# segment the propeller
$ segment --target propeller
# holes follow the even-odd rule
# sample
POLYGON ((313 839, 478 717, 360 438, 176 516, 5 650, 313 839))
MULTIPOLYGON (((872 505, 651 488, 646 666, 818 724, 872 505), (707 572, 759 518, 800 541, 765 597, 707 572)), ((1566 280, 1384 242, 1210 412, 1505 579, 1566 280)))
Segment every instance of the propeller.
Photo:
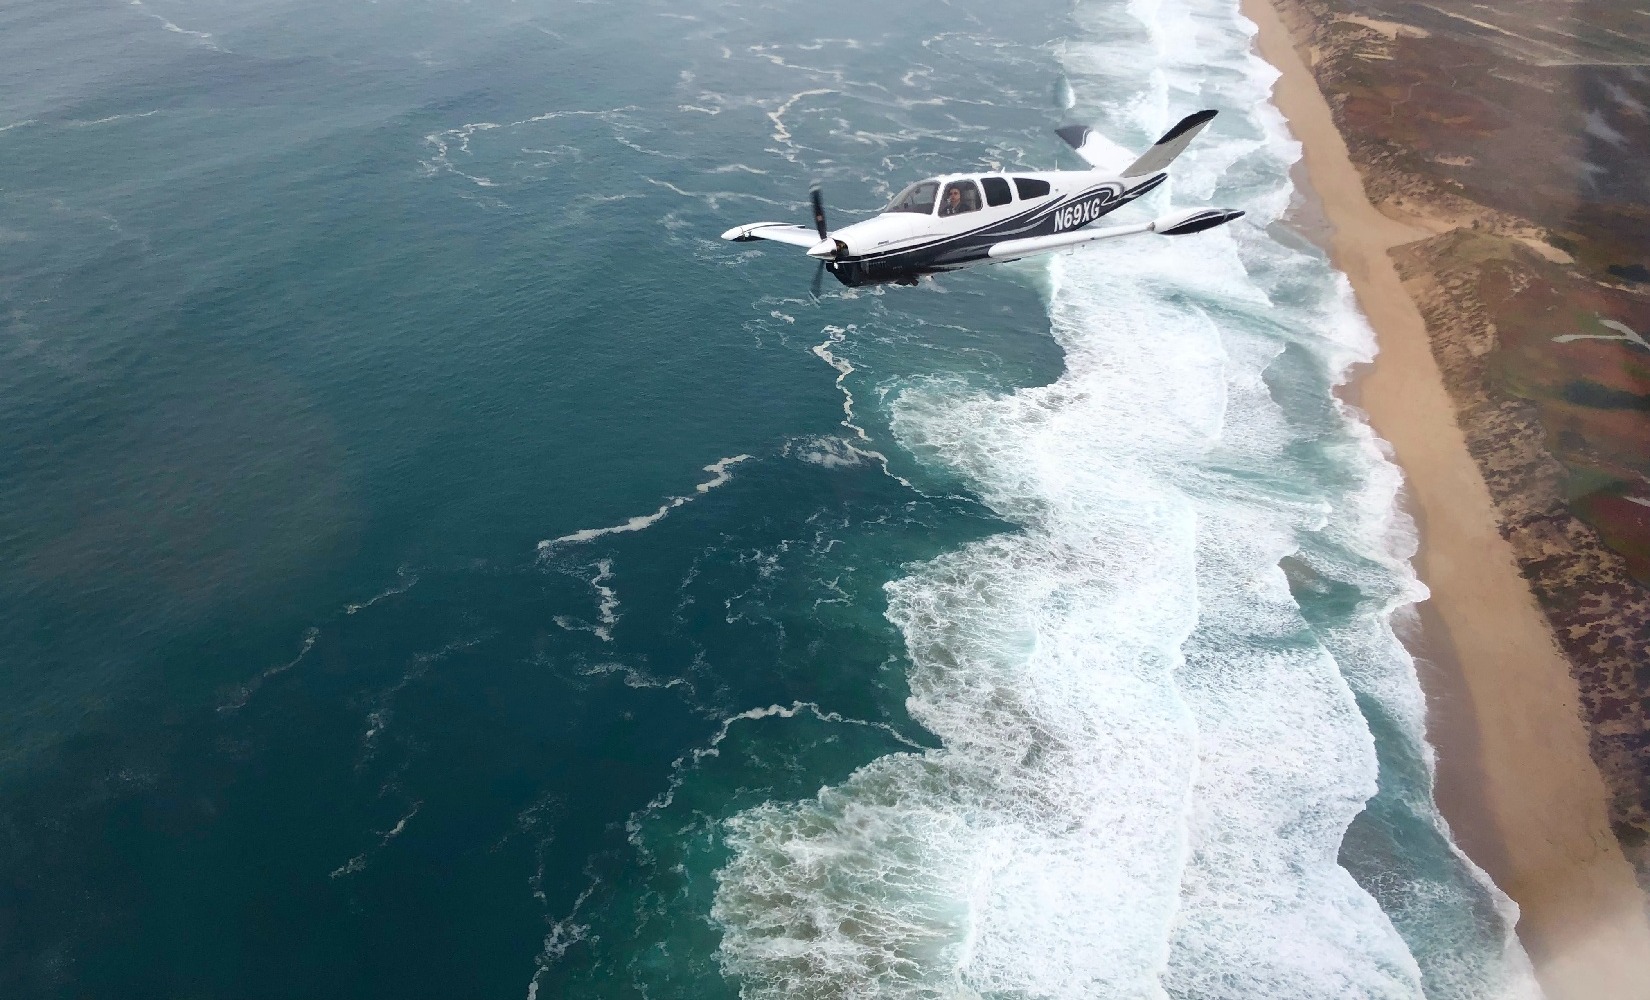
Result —
POLYGON ((821 187, 817 183, 810 188, 810 198, 812 206, 813 217, 817 232, 821 241, 828 239, 828 232, 821 191, 821 187))
MULTIPOLYGON (((820 184, 815 183, 810 190, 810 198, 815 226, 821 241, 828 239, 828 231, 820 184)), ((815 271, 811 285, 811 296, 816 301, 820 298, 823 278, 827 265, 825 259, 821 259, 815 271)))

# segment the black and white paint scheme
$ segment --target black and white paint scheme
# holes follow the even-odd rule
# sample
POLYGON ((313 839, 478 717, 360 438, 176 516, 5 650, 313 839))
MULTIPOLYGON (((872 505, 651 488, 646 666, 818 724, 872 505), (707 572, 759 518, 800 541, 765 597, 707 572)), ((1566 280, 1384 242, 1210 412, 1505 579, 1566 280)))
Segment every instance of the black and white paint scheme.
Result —
POLYGON ((1087 226, 1156 188, 1167 179, 1166 168, 1216 115, 1208 109, 1185 117, 1142 155, 1118 171, 1116 147, 1083 125, 1066 126, 1056 132, 1092 170, 943 175, 906 186, 877 216, 833 232, 828 229, 819 188, 811 192, 815 228, 776 222, 757 222, 725 231, 722 238, 738 242, 769 240, 802 247, 844 285, 916 284, 920 277, 982 263, 1007 261, 1076 247, 1097 241, 1149 232, 1172 236, 1205 231, 1243 216, 1235 209, 1209 208, 1172 211, 1149 222, 1095 229, 1087 226))

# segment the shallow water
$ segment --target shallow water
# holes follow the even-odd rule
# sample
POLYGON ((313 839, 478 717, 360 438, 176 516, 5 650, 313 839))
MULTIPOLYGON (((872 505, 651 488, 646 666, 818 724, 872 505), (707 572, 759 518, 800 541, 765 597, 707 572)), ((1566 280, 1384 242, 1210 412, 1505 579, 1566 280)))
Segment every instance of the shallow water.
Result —
POLYGON ((1396 470, 1332 388, 1374 347, 1338 275, 1281 224, 1296 149, 1265 100, 1270 80, 1231 4, 1081 2, 870 10, 792 4, 141 2, 19 5, 0 15, 0 473, 0 622, 0 984, 8 996, 807 996, 811 997, 1500 996, 1532 992, 1502 898, 1451 846, 1433 805, 1419 689, 1391 619, 1418 596, 1396 470), (807 295, 811 266, 779 247, 723 244, 715 235, 737 221, 805 218, 807 184, 823 181, 833 222, 862 218, 906 180, 961 165, 1075 166, 1050 129, 1081 119, 1132 150, 1201 106, 1224 112, 1147 206, 1229 204, 1251 214, 1228 229, 950 275, 920 288, 807 295))

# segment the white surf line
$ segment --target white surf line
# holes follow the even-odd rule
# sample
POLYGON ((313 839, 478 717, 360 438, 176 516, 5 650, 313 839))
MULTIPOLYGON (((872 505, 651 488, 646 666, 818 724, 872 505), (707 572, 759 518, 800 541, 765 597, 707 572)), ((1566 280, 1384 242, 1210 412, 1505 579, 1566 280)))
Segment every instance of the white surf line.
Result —
POLYGON ((537 546, 539 557, 544 558, 558 545, 584 543, 604 536, 641 531, 660 521, 673 510, 726 483, 732 478, 730 467, 753 458, 748 453, 721 459, 704 467, 703 471, 713 473, 712 479, 696 485, 694 495, 672 496, 651 514, 635 516, 619 524, 606 527, 581 529, 560 537, 540 541, 537 546))
POLYGON ((686 190, 670 182, 644 176, 644 180, 653 185, 665 188, 680 196, 702 200, 711 211, 720 210, 722 200, 727 199, 753 201, 786 209, 794 208, 793 203, 772 199, 759 195, 743 192, 699 192, 686 190))
POLYGON ((536 836, 536 872, 527 879, 533 896, 542 906, 547 900, 542 888, 544 869, 542 848, 554 840, 553 832, 555 819, 565 818, 565 804, 561 797, 552 792, 540 797, 527 807, 517 812, 514 825, 500 836, 489 849, 489 853, 496 853, 501 850, 516 836, 536 836), (550 833, 546 832, 546 813, 555 814, 549 819, 550 833))
POLYGON ((301 649, 293 659, 283 664, 271 667, 241 686, 229 700, 218 706, 217 712, 225 714, 233 712, 244 706, 261 686, 264 682, 297 666, 313 648, 321 631, 314 626, 305 630, 301 649))
POLYGON ((466 640, 455 640, 432 652, 415 654, 407 671, 398 681, 373 696, 374 707, 366 717, 366 728, 360 740, 361 751, 354 768, 359 772, 376 757, 378 738, 388 727, 394 717, 393 704, 395 697, 410 684, 422 678, 432 666, 454 652, 477 645, 484 640, 486 635, 466 640))
POLYGON ((598 612, 600 623, 594 631, 598 638, 608 642, 612 641, 611 629, 618 619, 617 609, 619 604, 616 594, 605 582, 612 579, 612 559, 602 559, 597 564, 598 573, 589 582, 599 597, 598 612))
POLYGON ((661 680, 643 671, 622 663, 611 662, 598 664, 580 671, 580 676, 597 677, 620 675, 625 686, 634 689, 668 689, 681 686, 693 691, 692 681, 679 677, 666 680, 661 680))
POLYGON ((617 622, 619 601, 613 589, 605 584, 612 579, 612 559, 602 559, 595 564, 596 574, 587 581, 598 597, 598 625, 589 625, 569 616, 557 615, 552 618, 559 627, 569 631, 588 631, 604 642, 612 642, 612 628, 617 622))
MULTIPOLYGON (((811 349, 814 354, 838 372, 834 383, 842 394, 844 417, 840 423, 869 447, 871 440, 866 431, 856 421, 856 415, 853 408, 854 398, 845 381, 856 369, 850 362, 833 354, 832 346, 841 344, 853 326, 845 328, 829 325, 824 328, 828 339, 811 349)), ((876 461, 884 473, 908 489, 916 489, 910 481, 892 471, 887 456, 871 447, 860 448, 851 441, 846 444, 850 452, 876 461)))
POLYGON ((792 135, 784 121, 784 117, 798 101, 811 96, 820 96, 838 93, 834 88, 817 88, 793 94, 783 101, 775 110, 764 113, 773 122, 774 128, 772 135, 773 140, 786 146, 790 151, 782 154, 792 162, 796 162, 794 154, 797 148, 792 135))
POLYGON ((828 468, 849 467, 863 464, 866 456, 839 435, 799 437, 786 442, 781 451, 781 456, 828 468))
POLYGON ((355 856, 329 874, 329 878, 336 879, 343 876, 352 875, 366 869, 366 854, 362 853, 355 856))
POLYGON ((72 121, 65 123, 72 127, 90 127, 124 120, 146 118, 160 113, 161 109, 157 109, 146 112, 135 114, 119 114, 91 121, 72 121))
POLYGON ((851 597, 840 585, 841 575, 825 583, 825 589, 832 592, 838 596, 827 598, 823 597, 815 599, 812 608, 815 613, 823 604, 842 604, 849 605, 853 603, 851 597))
POLYGON ((397 574, 401 582, 386 589, 365 601, 346 605, 345 615, 353 615, 372 606, 385 599, 405 593, 413 587, 419 580, 418 576, 406 566, 398 567, 397 574))
POLYGON ((456 128, 428 134, 423 138, 424 144, 434 147, 435 153, 429 161, 421 161, 429 175, 445 171, 465 178, 482 187, 497 187, 498 183, 488 178, 463 172, 452 164, 449 153, 454 152, 452 143, 456 143, 456 152, 473 155, 469 145, 471 137, 480 132, 513 128, 566 117, 590 116, 606 120, 608 116, 618 115, 639 110, 639 106, 628 105, 609 109, 553 111, 507 123, 482 122, 468 123, 456 128))
MULTIPOLYGON (((551 924, 545 938, 542 951, 536 960, 536 969, 528 987, 526 1000, 536 1000, 542 975, 549 967, 562 957, 571 946, 585 939, 589 930, 589 925, 575 923, 575 917, 594 891, 599 881, 594 879, 578 897, 567 916, 551 924)), ((543 897, 541 891, 537 897, 542 901, 543 897)))
POLYGON ((28 119, 5 125, 0 127, 0 133, 6 132, 16 128, 20 128, 31 125, 38 124, 38 120, 34 119, 28 119))
POLYGON ((404 816, 388 831, 383 834, 381 846, 398 836, 403 832, 407 824, 418 812, 423 802, 419 801, 414 803, 409 813, 404 816))
POLYGON ((410 811, 398 820, 390 830, 380 832, 380 840, 376 846, 353 857, 330 873, 329 878, 336 879, 341 877, 355 874, 365 869, 372 854, 382 849, 403 832, 408 822, 417 815, 422 805, 421 799, 413 804, 410 811))
POLYGON ((140 12, 159 22, 166 31, 191 37, 207 47, 220 52, 225 50, 212 41, 213 35, 208 32, 195 31, 183 28, 164 17, 149 10, 143 0, 129 0, 129 6, 139 8, 140 12))
POLYGON ((665 790, 628 818, 625 827, 629 841, 645 854, 645 850, 639 842, 642 820, 646 815, 668 808, 674 800, 674 795, 689 772, 696 768, 704 758, 720 756, 719 744, 726 739, 735 723, 775 717, 789 719, 805 712, 823 722, 862 726, 881 730, 915 752, 922 753, 929 749, 909 738, 889 724, 847 717, 833 711, 825 711, 815 702, 797 701, 788 706, 777 704, 750 709, 725 719, 704 747, 694 749, 672 762, 672 776, 665 790))
MULTIPOLYGON (((305 630, 301 649, 291 661, 268 668, 238 688, 231 697, 216 708, 219 713, 231 713, 243 707, 266 681, 290 670, 301 662, 314 646, 320 634, 320 627, 312 626, 305 630)), ((418 582, 418 577, 404 565, 397 572, 404 582, 387 589, 364 602, 347 604, 344 610, 345 615, 352 615, 389 597, 404 593, 418 582)))
POLYGON ((620 136, 613 136, 614 140, 620 144, 636 152, 665 159, 678 161, 688 159, 687 155, 671 153, 646 147, 620 136))

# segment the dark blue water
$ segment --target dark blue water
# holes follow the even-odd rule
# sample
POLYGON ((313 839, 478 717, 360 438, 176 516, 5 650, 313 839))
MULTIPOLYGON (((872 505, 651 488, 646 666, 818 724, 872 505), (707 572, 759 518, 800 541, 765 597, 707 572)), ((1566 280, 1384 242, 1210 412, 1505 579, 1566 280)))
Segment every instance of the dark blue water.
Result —
POLYGON ((1264 219, 1288 166, 1247 92, 1247 36, 1224 3, 1199 6, 1200 35, 1151 5, 957 2, 905 7, 801 3, 23 1, 0 10, 0 948, 0 995, 24 997, 850 997, 1211 996, 1273 982, 1283 997, 1356 981, 1371 995, 1485 995, 1503 958, 1503 916, 1435 819, 1409 664, 1385 623, 1413 594, 1407 567, 1369 536, 1359 499, 1387 468, 1330 393, 1351 355, 1327 265, 1256 227, 1186 258, 1097 257, 1098 269, 1007 265, 906 289, 808 295, 813 263, 789 248, 720 242, 724 228, 761 219, 806 222, 808 184, 823 182, 833 225, 864 217, 907 181, 949 169, 1076 166, 1050 133, 1071 114, 1110 121, 1138 146, 1183 102, 1232 111, 1183 198, 1235 198, 1264 219), (1221 785, 1251 721, 1321 704, 1337 741, 1322 761, 1238 761, 1265 781, 1221 785), (1228 621, 1222 533, 1250 541, 1285 625, 1228 621), (1264 964, 1303 927, 1354 928, 1288 970, 1264 964), (1262 949, 1209 913, 1275 913, 1262 949), (1239 870, 1238 905, 1211 901, 1209 867, 1239 870), (1030 695, 1088 714, 1073 739, 1030 695), (1246 421, 1281 427, 1288 446, 1250 441, 1246 421), (946 713, 977 701, 990 709, 971 730, 946 713), (1321 822, 1323 836, 1302 856, 1291 837, 1321 822), (1159 447, 1213 426, 1212 445, 1159 447), (1273 803, 1233 816, 1207 803, 1273 803))
MULTIPOLYGON (((669 786, 675 761, 749 706, 800 702, 890 727, 798 726, 733 787, 700 790, 710 811, 760 795, 753 773, 782 796, 808 792, 921 732, 902 716, 902 647, 879 589, 902 565, 1003 525, 932 474, 919 493, 847 448, 837 373, 812 352, 826 323, 853 324, 854 392, 944 370, 999 384, 1052 379, 1060 361, 1030 283, 975 275, 902 298, 807 301, 812 262, 743 252, 714 236, 740 220, 804 218, 807 184, 822 179, 841 219, 872 208, 906 175, 993 156, 1006 135, 1053 156, 1045 94, 1053 58, 1034 47, 1066 29, 1059 4, 995 18, 986 4, 928 11, 816 10, 805 5, 209 3, 22 3, 0 16, 0 404, 0 964, 0 991, 13 996, 521 996, 542 960, 550 924, 613 896, 663 891, 636 861, 624 823, 669 786), (650 529, 538 556, 539 540, 624 521, 685 492, 695 498, 650 529), (770 112, 851 72, 855 99, 790 105, 783 142, 770 112), (702 466, 744 453, 729 483, 701 496, 702 466), (616 602, 604 639, 594 578, 604 560, 616 602)), ((704 939, 706 906, 651 918, 664 938, 704 939)), ((704 989, 725 992, 704 949, 674 958, 704 989)), ((586 973, 634 942, 586 942, 586 973)), ((606 971, 589 988, 625 994, 606 971)), ((899 475, 925 474, 896 453, 899 475)))

